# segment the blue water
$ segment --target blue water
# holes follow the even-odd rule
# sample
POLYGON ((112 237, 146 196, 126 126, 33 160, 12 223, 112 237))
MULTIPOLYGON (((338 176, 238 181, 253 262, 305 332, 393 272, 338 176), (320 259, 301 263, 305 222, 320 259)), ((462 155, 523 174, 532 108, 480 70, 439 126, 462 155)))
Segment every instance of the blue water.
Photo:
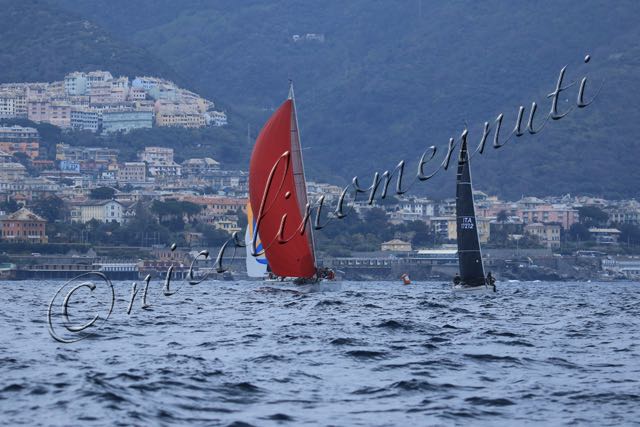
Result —
MULTIPOLYGON (((162 295, 159 282, 152 282, 149 294, 150 310, 141 310, 139 294, 130 315, 126 314, 131 283, 115 282, 116 301, 109 322, 91 338, 68 345, 54 341, 47 330, 47 306, 61 282, 2 282, 0 305, 0 424, 13 425, 341 425, 383 426, 392 425, 626 425, 640 420, 640 316, 639 283, 503 283, 497 294, 456 296, 439 283, 343 283, 342 292, 300 295, 289 292, 259 292, 260 283, 206 282, 196 286, 186 285, 170 298, 162 295)), ((70 320, 75 326, 91 318, 105 293, 79 290, 70 306, 70 320)), ((60 316, 52 316, 60 333, 60 316)))

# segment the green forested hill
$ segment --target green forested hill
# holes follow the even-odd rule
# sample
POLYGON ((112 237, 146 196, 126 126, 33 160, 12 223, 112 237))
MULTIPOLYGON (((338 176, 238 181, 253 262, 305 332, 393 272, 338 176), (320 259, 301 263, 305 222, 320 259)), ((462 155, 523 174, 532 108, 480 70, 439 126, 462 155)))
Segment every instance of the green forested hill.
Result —
MULTIPOLYGON (((638 2, 627 0, 611 3, 542 0, 538 2, 471 1, 448 2, 369 0, 311 2, 296 0, 226 2, 221 0, 134 0, 51 0, 50 5, 62 6, 106 28, 120 40, 154 54, 189 82, 188 86, 239 111, 236 126, 244 117, 255 133, 270 113, 286 96, 288 78, 295 82, 307 169, 311 178, 346 182, 352 175, 370 175, 376 170, 393 167, 399 159, 416 160, 425 148, 433 144, 442 147, 468 123, 473 137, 478 138, 483 122, 505 112, 505 129, 512 127, 517 107, 535 100, 547 107, 543 97, 552 90, 560 67, 569 64, 568 78, 578 78, 578 69, 589 72, 594 81, 605 79, 604 90, 595 104, 551 125, 536 137, 526 136, 497 151, 491 150, 473 162, 476 187, 510 197, 528 194, 588 193, 610 197, 639 196, 640 169, 626 159, 640 153, 640 143, 635 138, 640 118, 634 103, 640 86, 638 2), (323 33, 326 42, 293 43, 292 34, 323 33), (594 58, 585 68, 581 60, 588 52, 594 58)), ((428 195, 440 197, 453 195, 453 175, 451 171, 419 187, 428 195)))
POLYGON ((117 75, 156 74, 171 79, 180 79, 172 68, 149 52, 125 39, 119 39, 111 35, 109 31, 102 28, 82 15, 62 9, 42 0, 0 0, 0 19, 3 24, 0 28, 0 82, 41 81, 63 80, 65 73, 76 70, 85 71, 99 69, 108 70, 117 75))

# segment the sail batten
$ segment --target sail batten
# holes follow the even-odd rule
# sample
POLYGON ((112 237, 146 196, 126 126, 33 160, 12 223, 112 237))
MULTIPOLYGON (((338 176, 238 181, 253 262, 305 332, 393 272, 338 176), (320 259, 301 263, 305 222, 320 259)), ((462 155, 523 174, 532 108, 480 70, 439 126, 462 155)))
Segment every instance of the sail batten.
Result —
POLYGON ((468 156, 466 140, 463 139, 458 162, 456 196, 457 238, 460 277, 462 285, 472 287, 485 285, 485 277, 474 205, 469 158, 468 156))

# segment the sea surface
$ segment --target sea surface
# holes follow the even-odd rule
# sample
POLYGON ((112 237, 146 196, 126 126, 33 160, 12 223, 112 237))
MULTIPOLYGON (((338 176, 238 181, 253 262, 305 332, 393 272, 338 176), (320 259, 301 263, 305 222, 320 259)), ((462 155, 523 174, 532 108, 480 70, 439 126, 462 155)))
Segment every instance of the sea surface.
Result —
MULTIPOLYGON (((115 303, 108 321, 88 339, 66 344, 53 339, 48 329, 47 312, 50 301, 63 282, 0 282, 0 424, 11 426, 163 425, 250 426, 288 425, 383 426, 468 425, 637 425, 640 421, 640 283, 501 283, 497 294, 455 295, 443 283, 343 282, 341 292, 303 294, 266 288, 263 283, 207 281, 195 286, 172 283, 173 296, 163 296, 161 281, 151 281, 148 294, 149 309, 141 309, 141 289, 127 315, 132 282, 114 282, 115 303)), ((110 292, 103 282, 93 291, 81 287, 69 297, 68 326, 79 326, 108 309, 110 292)), ((65 340, 84 335, 65 330, 61 310, 66 290, 55 299, 51 319, 54 332, 65 340)))

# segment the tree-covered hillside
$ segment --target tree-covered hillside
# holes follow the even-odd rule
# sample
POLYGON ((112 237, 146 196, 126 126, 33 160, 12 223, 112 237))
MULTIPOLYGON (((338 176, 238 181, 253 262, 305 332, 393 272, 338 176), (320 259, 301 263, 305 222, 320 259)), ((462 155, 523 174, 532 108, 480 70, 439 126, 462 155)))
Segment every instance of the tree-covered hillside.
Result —
MULTIPOLYGON (((471 1, 449 2, 370 0, 312 2, 296 0, 226 2, 221 0, 139 0, 132 2, 121 0, 51 0, 49 4, 66 7, 105 27, 120 38, 163 59, 198 92, 223 101, 246 117, 254 135, 273 109, 286 97, 287 78, 295 81, 307 171, 311 178, 346 181, 354 175, 370 176, 374 171, 392 167, 401 159, 416 161, 425 148, 433 144, 442 147, 468 123, 474 142, 479 136, 483 122, 505 112, 505 130, 512 127, 519 104, 528 107, 534 99, 547 111, 545 95, 553 90, 560 67, 569 64, 568 81, 588 72, 595 83, 605 79, 604 91, 593 105, 549 126, 539 136, 526 136, 497 151, 490 149, 473 163, 476 187, 508 197, 532 194, 579 192, 611 197, 638 196, 639 169, 625 158, 640 151, 640 143, 634 137, 640 116, 633 106, 640 83, 640 31, 635 20, 640 14, 640 3, 630 0, 611 3, 544 0, 540 2, 471 1), (293 34, 322 33, 326 40, 293 42, 293 34), (586 67, 581 61, 588 52, 593 59, 586 67)), ((453 175, 450 171, 419 187, 428 195, 439 197, 453 195, 453 175)))
POLYGON ((108 70, 117 75, 133 76, 137 74, 158 75, 171 79, 180 79, 178 75, 167 63, 127 40, 114 37, 109 32, 85 17, 58 7, 43 0, 0 0, 0 18, 3 23, 0 29, 0 82, 45 81, 62 80, 65 74, 73 70, 88 71, 98 69, 108 70))

